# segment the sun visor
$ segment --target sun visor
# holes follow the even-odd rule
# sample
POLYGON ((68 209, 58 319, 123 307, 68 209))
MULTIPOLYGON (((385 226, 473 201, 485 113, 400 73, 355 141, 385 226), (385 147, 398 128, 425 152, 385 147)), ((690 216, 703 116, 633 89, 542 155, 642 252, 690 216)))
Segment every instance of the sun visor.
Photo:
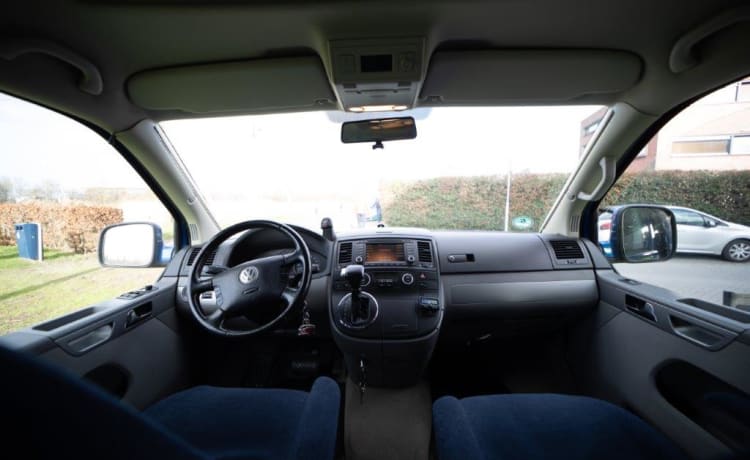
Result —
POLYGON ((320 58, 316 56, 264 59, 187 66, 145 71, 137 74, 130 78, 127 85, 130 99, 137 105, 148 110, 177 110, 189 113, 204 114, 218 113, 299 110, 330 107, 335 108, 335 99, 320 58))
POLYGON ((612 95, 633 87, 639 81, 642 71, 642 60, 637 56, 628 52, 600 50, 484 50, 480 51, 438 51, 433 54, 420 97, 423 105, 487 105, 509 103, 555 104, 580 101, 586 103, 608 101, 612 95))

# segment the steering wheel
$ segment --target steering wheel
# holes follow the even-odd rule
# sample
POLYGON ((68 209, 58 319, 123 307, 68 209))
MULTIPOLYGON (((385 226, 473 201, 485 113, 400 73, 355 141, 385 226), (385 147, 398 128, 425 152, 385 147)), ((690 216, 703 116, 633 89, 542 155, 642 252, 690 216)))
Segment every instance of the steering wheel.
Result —
POLYGON ((311 267, 309 249, 298 233, 287 225, 267 220, 253 220, 236 224, 221 231, 203 246, 192 265, 187 285, 188 301, 191 313, 200 326, 212 333, 226 337, 246 337, 269 329, 288 315, 295 306, 304 301, 311 282, 311 267), (201 280, 202 268, 208 256, 229 238, 240 232, 255 229, 274 229, 286 235, 294 244, 294 250, 290 253, 254 259, 223 270, 207 280, 201 280), (240 330, 227 328, 225 323, 230 319, 241 316, 249 317, 259 310, 265 312, 263 321, 255 326, 240 330), (204 313, 199 301, 199 295, 209 291, 214 291, 217 309, 209 314, 204 313))

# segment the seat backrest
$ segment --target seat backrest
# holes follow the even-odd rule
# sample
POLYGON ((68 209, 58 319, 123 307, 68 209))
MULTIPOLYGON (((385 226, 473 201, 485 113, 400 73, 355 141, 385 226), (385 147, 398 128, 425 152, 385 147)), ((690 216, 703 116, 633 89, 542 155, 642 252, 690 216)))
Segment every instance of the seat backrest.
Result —
POLYGON ((23 458, 63 458, 138 459, 158 458, 163 459, 201 459, 203 455, 181 440, 152 422, 134 409, 122 403, 97 387, 64 370, 44 362, 39 358, 0 346, 0 367, 2 374, 0 381, 0 413, 11 432, 3 431, 4 449, 9 452, 21 452, 23 458))

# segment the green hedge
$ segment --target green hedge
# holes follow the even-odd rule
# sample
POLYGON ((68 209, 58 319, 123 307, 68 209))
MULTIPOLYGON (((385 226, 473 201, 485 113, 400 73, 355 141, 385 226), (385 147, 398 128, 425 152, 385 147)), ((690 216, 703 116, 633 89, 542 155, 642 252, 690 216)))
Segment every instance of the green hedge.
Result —
MULTIPOLYGON (((463 229, 502 230, 504 226, 506 180, 504 176, 465 177, 447 177, 387 185, 383 191, 383 219, 389 226, 410 226, 434 229, 463 229)), ((605 198, 604 204, 650 203, 679 205, 695 208, 733 222, 750 224, 750 172, 742 171, 721 172, 699 171, 661 171, 623 176, 605 198)), ((543 175, 523 174, 514 176, 511 186, 511 201, 510 218, 526 216, 533 218, 534 224, 530 231, 537 231, 568 176, 563 174, 549 174, 543 175)))

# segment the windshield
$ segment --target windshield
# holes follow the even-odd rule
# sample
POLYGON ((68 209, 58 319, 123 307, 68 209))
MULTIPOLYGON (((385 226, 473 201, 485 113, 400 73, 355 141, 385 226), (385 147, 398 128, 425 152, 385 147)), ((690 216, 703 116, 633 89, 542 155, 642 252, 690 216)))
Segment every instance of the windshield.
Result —
POLYGON ((384 143, 384 149, 373 149, 373 143, 345 144, 341 142, 341 122, 379 116, 373 113, 368 117, 332 112, 317 112, 167 121, 161 125, 207 200, 211 211, 223 227, 248 219, 272 219, 317 230, 323 217, 332 218, 336 230, 378 226, 421 227, 431 229, 456 229, 536 231, 552 205, 567 177, 575 169, 586 143, 597 128, 585 122, 601 107, 570 106, 566 107, 460 108, 417 109, 397 115, 415 117, 418 135, 416 139, 384 143))

